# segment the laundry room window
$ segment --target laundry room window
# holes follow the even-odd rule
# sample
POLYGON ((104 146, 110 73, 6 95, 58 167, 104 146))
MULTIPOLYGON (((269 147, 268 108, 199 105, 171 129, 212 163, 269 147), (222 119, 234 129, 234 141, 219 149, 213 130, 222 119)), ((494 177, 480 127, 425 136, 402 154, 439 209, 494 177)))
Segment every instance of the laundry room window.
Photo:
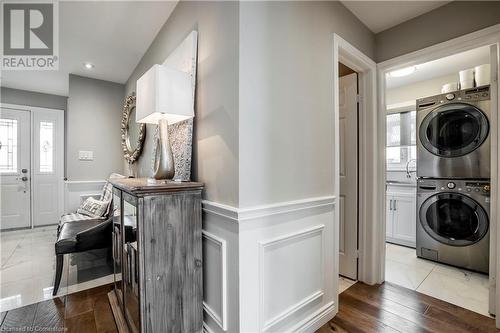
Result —
MULTIPOLYGON (((416 159, 416 111, 408 111, 389 114, 386 117, 386 130, 387 132, 386 147, 387 170, 405 170, 408 162, 416 159)), ((413 171, 415 167, 415 163, 410 163, 410 167, 413 171)))

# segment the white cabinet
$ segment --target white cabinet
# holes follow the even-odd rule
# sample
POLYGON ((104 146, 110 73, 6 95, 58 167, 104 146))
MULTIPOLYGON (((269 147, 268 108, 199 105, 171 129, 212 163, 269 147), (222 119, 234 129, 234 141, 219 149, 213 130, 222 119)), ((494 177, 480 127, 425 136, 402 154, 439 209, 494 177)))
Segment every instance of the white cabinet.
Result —
POLYGON ((411 247, 415 247, 416 243, 416 191, 415 187, 401 187, 393 188, 392 186, 388 186, 386 197, 387 201, 386 214, 386 241, 411 247))

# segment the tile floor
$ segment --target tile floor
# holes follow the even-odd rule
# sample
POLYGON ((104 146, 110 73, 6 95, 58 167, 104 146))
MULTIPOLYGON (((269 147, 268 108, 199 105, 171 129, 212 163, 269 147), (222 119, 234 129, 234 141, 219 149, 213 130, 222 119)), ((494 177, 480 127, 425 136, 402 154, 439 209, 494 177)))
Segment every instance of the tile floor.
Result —
MULTIPOLYGON (((56 236, 56 226, 0 232, 0 312, 52 298, 53 285, 55 273, 55 266, 54 243, 56 236)), ((106 259, 104 249, 90 253, 77 254, 65 256, 64 268, 58 295, 63 295, 113 282, 112 269, 106 259)))
POLYGON ((448 302, 481 314, 488 316, 488 287, 489 283, 487 275, 473 272, 422 259, 416 257, 415 249, 387 243, 386 248, 386 269, 385 280, 448 302))
POLYGON ((356 281, 340 276, 339 277, 339 294, 343 292, 356 283, 356 281))

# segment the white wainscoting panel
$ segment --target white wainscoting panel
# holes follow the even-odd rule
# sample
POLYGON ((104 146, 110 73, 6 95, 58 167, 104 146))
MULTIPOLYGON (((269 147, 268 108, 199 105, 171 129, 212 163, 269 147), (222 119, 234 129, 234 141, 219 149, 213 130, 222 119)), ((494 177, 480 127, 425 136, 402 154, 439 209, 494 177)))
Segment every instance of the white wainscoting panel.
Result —
POLYGON ((335 197, 320 197, 259 207, 254 210, 247 208, 243 212, 239 212, 239 238, 240 332, 290 332, 303 327, 305 331, 319 323, 326 322, 335 310, 336 296, 335 285, 338 273, 334 272, 336 239, 334 225, 335 197))
POLYGON ((262 284, 260 290, 260 297, 261 325, 262 331, 267 332, 276 324, 287 319, 302 308, 324 296, 323 283, 323 237, 324 225, 320 225, 299 231, 270 240, 260 242, 260 280, 262 284))
POLYGON ((204 256, 203 260, 204 280, 204 331, 210 333, 239 332, 239 309, 238 276, 239 272, 238 251, 238 226, 234 219, 232 207, 218 204, 213 205, 203 202, 203 242, 204 256))
POLYGON ((211 317, 220 328, 225 331, 227 330, 227 264, 226 241, 208 232, 203 231, 203 282, 204 298, 203 307, 206 314, 211 317))
POLYGON ((80 205, 81 201, 89 196, 93 196, 100 195, 104 186, 106 182, 105 180, 93 180, 89 181, 65 181, 65 196, 64 213, 72 213, 76 211, 80 205))
POLYGON ((335 209, 335 198, 330 196, 286 202, 242 209, 208 201, 203 201, 204 257, 205 299, 204 331, 216 333, 223 332, 313 332, 332 318, 336 310, 336 285, 339 273, 335 271, 335 248, 337 237, 334 223, 335 209), (224 313, 224 267, 224 245, 226 249, 226 285, 227 313, 224 313))

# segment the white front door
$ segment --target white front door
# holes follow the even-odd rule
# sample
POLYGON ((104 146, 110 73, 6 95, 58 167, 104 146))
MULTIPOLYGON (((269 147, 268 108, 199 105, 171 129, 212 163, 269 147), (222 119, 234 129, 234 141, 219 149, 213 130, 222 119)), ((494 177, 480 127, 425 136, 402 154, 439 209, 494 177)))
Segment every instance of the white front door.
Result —
POLYGON ((64 164, 64 144, 63 140, 64 132, 64 120, 63 112, 58 110, 36 110, 33 114, 33 166, 32 175, 33 221, 33 226, 40 226, 44 225, 57 224, 63 212, 64 201, 63 192, 64 164))
POLYGON ((339 210, 340 217, 339 244, 339 274, 355 280, 357 279, 358 222, 358 116, 357 93, 357 74, 353 73, 340 78, 339 85, 339 100, 340 160, 340 187, 339 210))
POLYGON ((25 228, 30 226, 30 194, 31 190, 30 181, 30 112, 1 108, 0 111, 0 229, 25 228))

